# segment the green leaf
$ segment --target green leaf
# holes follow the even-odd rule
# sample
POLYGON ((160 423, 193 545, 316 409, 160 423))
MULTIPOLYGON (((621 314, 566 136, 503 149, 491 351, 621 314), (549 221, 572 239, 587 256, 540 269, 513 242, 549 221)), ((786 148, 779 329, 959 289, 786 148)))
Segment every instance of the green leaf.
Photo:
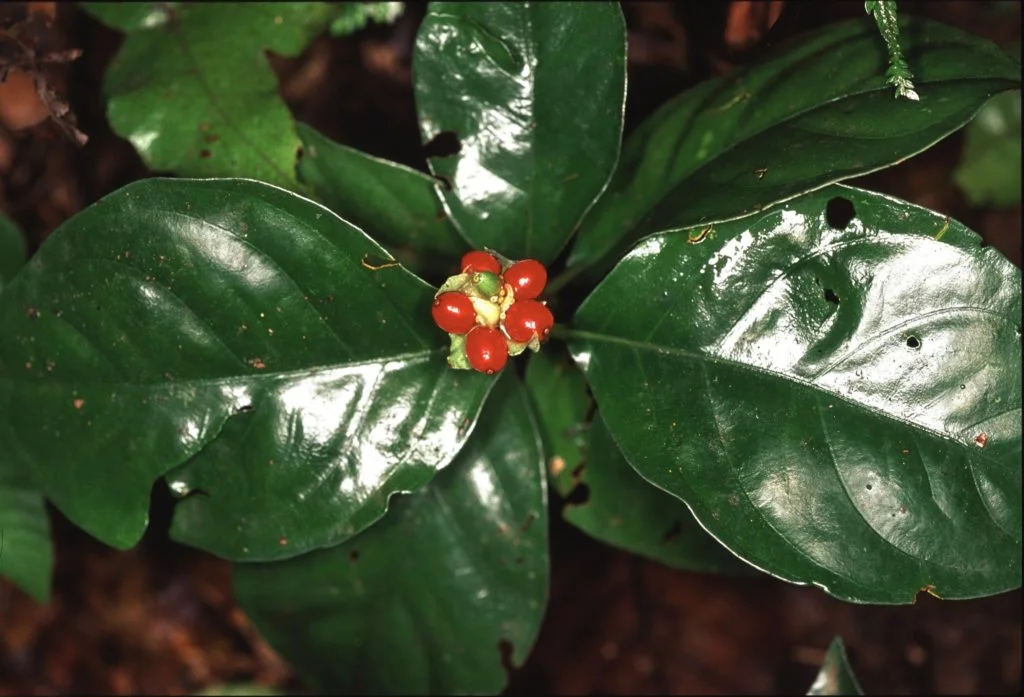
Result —
POLYGON ((864 695, 849 664, 841 637, 836 636, 830 645, 821 669, 808 692, 807 695, 864 695))
MULTIPOLYGON (((30 473, 17 465, 12 455, 0 439, 0 577, 7 577, 38 602, 43 603, 49 599, 54 560, 48 519, 43 498, 32 481, 30 473)), ((12 220, 0 213, 0 289, 23 267, 27 254, 25 240, 20 230, 12 220)), ((6 332, 7 328, 0 324, 0 331, 6 332)), ((7 426, 0 421, 0 428, 7 426)))
POLYGON ((920 589, 948 598, 979 597, 1021 585, 1021 272, 957 221, 879 194, 836 185, 706 233, 701 229, 650 236, 624 259, 578 310, 569 346, 586 374, 601 414, 630 464, 646 479, 684 500, 707 530, 742 559, 784 580, 817 585, 838 597, 859 602, 910 603, 920 589))
POLYGON ((433 2, 420 28, 414 58, 414 83, 421 130, 425 143, 442 134, 455 134, 461 147, 457 154, 430 158, 430 169, 452 185, 442 194, 448 211, 463 234, 478 247, 489 247, 511 258, 532 257, 548 264, 557 255, 588 208, 605 187, 617 160, 624 111, 626 46, 625 24, 618 3, 475 3, 433 2))
POLYGON ((647 482, 628 465, 598 412, 588 432, 585 466, 578 477, 579 484, 588 488, 589 496, 583 504, 566 504, 563 515, 565 520, 600 541, 678 569, 743 574, 752 572, 751 568, 739 560, 704 530, 684 503, 647 482))
POLYGON ((589 396, 585 377, 573 364, 560 343, 544 347, 542 351, 530 357, 525 370, 525 380, 543 440, 545 456, 552 484, 561 496, 568 496, 578 483, 577 467, 584 461, 585 424, 592 402, 589 396))
POLYGON ((441 472, 424 491, 396 499, 384 519, 347 543, 280 563, 235 566, 235 596, 263 635, 296 669, 322 691, 358 694, 498 694, 508 679, 502 664, 503 644, 511 642, 511 662, 521 664, 536 638, 546 602, 548 576, 546 494, 541 446, 525 395, 517 380, 509 374, 498 383, 473 436, 451 466, 441 472))
MULTIPOLYGON (((990 99, 965 129, 965 141, 961 161, 954 172, 954 179, 964 193, 969 203, 974 206, 1010 207, 1021 204, 1021 90, 999 94, 990 99)), ((1009 54, 1020 60, 1020 42, 1006 48, 1009 54)))
POLYGON ((8 578, 40 604, 49 600, 54 561, 49 522, 43 498, 28 472, 18 467, 17 463, 4 446, 0 443, 0 577, 8 578))
POLYGON ((298 130, 304 153, 298 164, 298 179, 309 186, 316 198, 346 220, 358 226, 387 247, 394 254, 400 254, 404 265, 415 271, 438 271, 447 275, 457 270, 458 261, 470 247, 453 226, 435 192, 435 182, 431 177, 401 165, 376 158, 334 142, 304 124, 298 124, 298 130))
POLYGON ((383 24, 392 24, 402 13, 404 9, 404 2, 345 2, 338 4, 338 13, 330 25, 330 36, 342 36, 354 33, 366 27, 370 21, 383 24))
POLYGON ((10 281, 25 262, 27 255, 27 249, 25 239, 21 231, 14 221, 0 213, 0 291, 2 291, 6 283, 10 281))
POLYGON ((642 235, 738 218, 831 183, 884 168, 920 152, 966 123, 991 95, 1020 85, 1020 66, 987 41, 932 22, 911 20, 903 26, 906 54, 914 56, 921 102, 896 100, 882 78, 887 56, 867 18, 824 27, 794 46, 782 46, 765 61, 727 77, 704 83, 670 101, 637 129, 624 146, 621 160, 609 188, 585 219, 567 263, 577 273, 600 261, 606 270, 642 235))
POLYGON ((397 265, 372 240, 319 205, 270 185, 246 180, 147 180, 131 184, 73 217, 52 236, 0 297, 0 420, 13 432, 0 440, 33 475, 43 491, 69 518, 100 540, 123 549, 136 543, 145 529, 153 480, 189 461, 169 478, 172 491, 188 498, 177 506, 172 531, 177 539, 229 558, 276 559, 340 542, 381 517, 391 493, 419 489, 453 458, 468 436, 493 378, 448 369, 444 356, 445 337, 430 318, 433 289, 397 265))
POLYGON ((104 77, 104 91, 108 99, 107 116, 114 131, 131 142, 149 168, 191 177, 247 177, 298 190, 294 171, 299 143, 292 117, 278 93, 278 84, 264 51, 296 57, 316 34, 324 29, 335 11, 328 3, 186 3, 171 10, 167 20, 149 25, 136 19, 146 6, 118 5, 97 13, 91 4, 86 7, 102 21, 115 17, 111 24, 129 34, 104 77))

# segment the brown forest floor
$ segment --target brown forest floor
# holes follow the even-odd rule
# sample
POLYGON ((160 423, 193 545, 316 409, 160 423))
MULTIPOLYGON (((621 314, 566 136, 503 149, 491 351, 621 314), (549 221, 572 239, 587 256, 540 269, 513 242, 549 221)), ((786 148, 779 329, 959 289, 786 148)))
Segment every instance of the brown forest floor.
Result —
MULTIPOLYGON (((841 635, 863 687, 870 694, 1018 694, 1021 684, 1021 591, 973 601, 943 602, 923 594, 915 605, 895 607, 856 606, 836 601, 816 589, 792 586, 764 577, 734 579, 676 571, 602 545, 560 522, 553 503, 551 604, 539 640, 525 666, 512 675, 512 694, 803 693, 808 688, 832 636, 841 635)), ((70 693, 183 694, 217 683, 247 681, 294 688, 299 685, 287 666, 254 632, 231 595, 229 564, 166 540, 167 502, 158 500, 150 532, 137 549, 120 553, 95 542, 52 509, 57 555, 54 598, 41 607, 0 579, 0 695, 70 693)), ((52 49, 82 48, 83 57, 48 73, 56 90, 66 96, 90 142, 80 149, 49 122, 28 78, 15 74, 0 87, 0 208, 24 227, 34 248, 62 221, 109 192, 147 173, 129 144, 110 133, 99 93, 103 69, 120 44, 119 37, 62 2, 45 38, 52 49)), ((346 39, 320 39, 298 60, 273 59, 284 95, 297 117, 333 138, 377 155, 422 167, 408 67, 412 40, 422 9, 415 8, 393 28, 373 28, 346 39)), ((692 81, 744 60, 743 41, 758 39, 783 3, 700 3, 627 5, 631 45, 627 129, 692 81)), ((963 142, 957 134, 919 157, 858 182, 949 214, 973 228, 1017 264, 1021 262, 1021 208, 997 212, 970 208, 950 179, 963 142)), ((900 2, 900 11, 928 15, 1002 43, 1020 39, 1020 5, 1011 17, 984 11, 985 2, 900 2)), ((786 9, 775 28, 780 33, 863 12, 863 3, 808 3, 786 9)), ((52 11, 53 3, 32 3, 52 11)))

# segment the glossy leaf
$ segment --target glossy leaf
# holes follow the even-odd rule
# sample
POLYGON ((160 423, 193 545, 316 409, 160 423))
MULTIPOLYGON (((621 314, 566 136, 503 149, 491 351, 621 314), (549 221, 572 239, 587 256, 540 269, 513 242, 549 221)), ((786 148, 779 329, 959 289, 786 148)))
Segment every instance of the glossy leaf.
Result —
POLYGON ((24 264, 27 257, 27 249, 25 239, 21 231, 14 221, 0 213, 0 291, 3 290, 5 284, 10 281, 17 272, 24 264))
POLYGON ((376 158, 334 142, 304 124, 298 124, 304 154, 298 165, 299 180, 308 186, 314 196, 340 216, 358 226, 400 258, 413 271, 445 269, 449 274, 456 272, 459 259, 470 247, 453 226, 435 192, 435 181, 429 176, 395 163, 376 158))
POLYGON ((624 21, 617 3, 603 2, 469 3, 433 2, 419 30, 414 59, 414 84, 423 141, 450 148, 456 138, 459 151, 430 158, 431 171, 451 184, 442 196, 455 224, 476 247, 490 247, 510 258, 533 257, 545 263, 552 261, 608 181, 617 159, 624 111, 626 46, 624 21))
POLYGON ((124 9, 87 7, 102 21, 129 33, 104 77, 104 90, 108 100, 107 115, 114 132, 131 141, 149 168, 194 177, 250 177, 294 189, 298 188, 294 171, 299 143, 292 117, 278 93, 277 80, 267 61, 266 49, 284 56, 297 56, 315 35, 324 29, 335 11, 327 3, 184 3, 171 11, 154 9, 139 25, 143 6, 125 5, 124 9))
POLYGON ((822 666, 807 694, 812 695, 864 695, 849 664, 841 637, 836 636, 833 640, 829 648, 822 666))
POLYGON ((877 603, 910 603, 920 589, 947 598, 980 597, 1021 586, 1021 272, 956 221, 879 194, 836 185, 751 217, 716 226, 651 236, 626 257, 578 310, 570 347, 586 374, 603 417, 630 464, 647 480, 683 499, 708 531, 744 560, 785 580, 816 585, 843 599, 877 603))
POLYGON ((921 102, 893 98, 892 87, 885 82, 886 50, 869 18, 826 26, 794 46, 784 45, 760 63, 726 77, 703 83, 667 103, 630 136, 608 190, 585 219, 567 264, 578 269, 600 262, 608 268, 644 234, 737 218, 831 183, 884 168, 922 151, 966 123, 991 95, 1020 85, 1020 67, 991 43, 947 26, 916 19, 902 24, 901 41, 912 62, 921 102))
POLYGON ((463 452, 420 493, 397 498, 383 520, 345 544, 280 563, 236 565, 234 590, 239 602, 268 641, 306 678, 322 691, 361 694, 498 694, 508 678, 502 664, 505 641, 511 643, 511 662, 521 664, 535 640, 546 603, 548 572, 545 482, 540 441, 522 388, 512 374, 499 381, 475 432, 463 452))
POLYGON ((107 544, 126 549, 137 542, 145 527, 153 480, 188 461, 169 478, 174 493, 191 496, 177 506, 172 532, 177 539, 230 558, 273 559, 340 542, 383 515, 390 493, 418 489, 452 459, 468 436, 493 378, 449 370, 445 360, 445 337, 429 318, 433 289, 388 259, 387 253, 358 230, 315 203, 272 186, 247 180, 149 180, 118 190, 63 224, 0 297, 0 423, 11 424, 9 443, 21 467, 30 468, 43 491, 70 519, 107 544))
POLYGON ((739 560, 704 530, 684 503, 647 482, 631 468, 609 433, 599 412, 588 430, 585 465, 580 471, 577 481, 589 493, 584 503, 567 503, 563 513, 565 520, 600 541, 678 569, 744 574, 752 572, 751 568, 739 560))
POLYGON ((545 456, 552 485, 562 497, 568 496, 579 482, 577 468, 583 463, 586 438, 585 426, 592 403, 584 376, 573 364, 560 343, 545 346, 543 350, 529 358, 525 372, 525 380, 544 445, 545 456))

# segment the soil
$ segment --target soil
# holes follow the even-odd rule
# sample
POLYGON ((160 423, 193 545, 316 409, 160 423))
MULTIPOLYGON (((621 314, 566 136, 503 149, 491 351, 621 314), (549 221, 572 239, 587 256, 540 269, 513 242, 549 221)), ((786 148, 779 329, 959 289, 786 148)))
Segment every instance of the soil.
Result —
MULTIPOLYGON (((528 661, 511 675, 510 694, 803 693, 811 683, 831 638, 841 634, 861 684, 869 694, 1017 694, 1021 686, 1021 591, 970 601, 941 601, 923 594, 913 606, 851 606, 814 589, 789 585, 765 576, 730 578, 677 571, 600 544, 562 522, 552 502, 552 598, 539 639, 528 661)), ((285 662, 258 636, 232 598, 229 564, 166 539, 169 502, 157 492, 150 531, 139 547, 123 553, 102 546, 51 509, 57 558, 52 601, 40 606, 0 579, 0 695, 70 693, 183 694, 226 682, 252 682, 291 690, 302 687, 285 662)), ((38 35, 39 54, 82 49, 77 61, 49 63, 42 72, 58 99, 66 99, 78 123, 57 123, 49 116, 56 104, 39 98, 31 77, 15 72, 0 87, 0 208, 24 227, 33 250, 64 220, 104 195, 148 173, 131 146, 109 130, 100 91, 103 72, 121 38, 67 3, 26 3, 54 18, 38 35), (84 147, 74 142, 75 127, 89 136, 84 147)), ((296 117, 342 143, 423 169, 409 70, 412 44, 423 8, 413 4, 395 27, 371 27, 348 38, 318 38, 299 59, 272 58, 284 96, 296 117)), ((625 6, 630 32, 628 130, 667 99, 701 79, 754 59, 764 46, 805 28, 863 13, 863 3, 788 3, 775 1, 759 3, 633 3, 625 6)), ((932 208, 964 222, 1019 265, 1021 260, 1021 208, 999 211, 971 208, 951 180, 963 142, 956 134, 920 156, 856 182, 932 208)), ((927 15, 1003 44, 1020 39, 1020 7, 1018 3, 900 2, 899 12, 927 15)), ((0 7, 0 27, 10 14, 25 6, 14 2, 0 7)))

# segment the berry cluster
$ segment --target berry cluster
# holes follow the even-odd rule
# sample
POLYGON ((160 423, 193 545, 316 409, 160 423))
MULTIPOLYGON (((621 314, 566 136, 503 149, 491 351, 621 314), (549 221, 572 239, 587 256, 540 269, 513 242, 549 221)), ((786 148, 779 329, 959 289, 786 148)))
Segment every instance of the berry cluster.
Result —
POLYGON ((516 356, 528 348, 536 353, 555 323, 552 314, 543 301, 537 300, 547 281, 547 271, 539 261, 528 259, 512 262, 483 251, 470 251, 461 260, 461 273, 448 278, 435 295, 432 311, 434 322, 450 336, 451 346, 448 361, 450 366, 457 369, 471 369, 490 374, 497 373, 505 367, 509 356, 516 356))

